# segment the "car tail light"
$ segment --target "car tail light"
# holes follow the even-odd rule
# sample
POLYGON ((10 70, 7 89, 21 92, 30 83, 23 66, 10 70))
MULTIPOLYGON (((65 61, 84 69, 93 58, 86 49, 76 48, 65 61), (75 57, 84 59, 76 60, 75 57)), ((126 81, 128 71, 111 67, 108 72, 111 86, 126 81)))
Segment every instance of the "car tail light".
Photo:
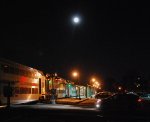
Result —
POLYGON ((142 102, 144 100, 140 98, 139 97, 138 102, 142 102))

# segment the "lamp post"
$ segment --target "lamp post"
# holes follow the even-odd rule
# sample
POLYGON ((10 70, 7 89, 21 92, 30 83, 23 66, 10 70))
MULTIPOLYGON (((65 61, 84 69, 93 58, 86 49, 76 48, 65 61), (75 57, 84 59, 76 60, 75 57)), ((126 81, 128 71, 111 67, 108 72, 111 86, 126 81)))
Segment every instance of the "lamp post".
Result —
POLYGON ((80 96, 80 88, 79 84, 80 86, 79 79, 79 74, 77 72, 73 72, 72 74, 74 78, 75 77, 77 80, 78 85, 79 83, 78 87, 79 91, 79 99, 81 99, 80 96))

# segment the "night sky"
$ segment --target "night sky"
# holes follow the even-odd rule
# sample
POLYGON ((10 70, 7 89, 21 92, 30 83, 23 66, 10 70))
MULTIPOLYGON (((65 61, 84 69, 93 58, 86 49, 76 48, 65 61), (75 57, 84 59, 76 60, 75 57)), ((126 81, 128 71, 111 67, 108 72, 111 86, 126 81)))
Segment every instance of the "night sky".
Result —
POLYGON ((123 2, 112 0, 114 1, 106 0, 101 1, 97 0, 61 0, 37 1, 33 2, 27 0, 23 2, 19 0, 18 1, 8 0, 3 0, 3 6, 1 9, 1 32, 0 57, 8 59, 47 72, 56 72, 61 76, 71 79, 71 71, 75 69, 80 72, 80 78, 83 80, 89 80, 93 75, 100 79, 112 77, 121 82, 122 77, 131 73, 132 72, 138 72, 139 75, 148 78, 150 77, 150 46, 149 42, 150 38, 150 9, 147 3, 141 2, 132 3, 127 0, 123 2), (81 22, 77 25, 72 23, 72 16, 77 15, 81 18, 81 22))

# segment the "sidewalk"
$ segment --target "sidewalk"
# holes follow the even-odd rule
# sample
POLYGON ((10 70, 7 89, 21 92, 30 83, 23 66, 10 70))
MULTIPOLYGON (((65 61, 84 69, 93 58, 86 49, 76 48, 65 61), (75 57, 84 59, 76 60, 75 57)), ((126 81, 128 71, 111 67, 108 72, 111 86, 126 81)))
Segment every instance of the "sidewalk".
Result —
POLYGON ((67 104, 74 105, 84 101, 88 99, 89 98, 81 98, 81 100, 78 98, 60 98, 56 100, 56 103, 59 104, 67 104))

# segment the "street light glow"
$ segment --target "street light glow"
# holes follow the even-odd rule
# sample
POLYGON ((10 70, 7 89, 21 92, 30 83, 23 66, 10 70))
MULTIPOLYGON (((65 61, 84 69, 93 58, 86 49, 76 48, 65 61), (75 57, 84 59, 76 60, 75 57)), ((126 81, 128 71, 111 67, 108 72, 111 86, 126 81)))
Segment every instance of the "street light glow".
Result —
POLYGON ((95 82, 96 81, 95 78, 92 78, 92 82, 95 82))
POLYGON ((78 73, 77 72, 73 72, 73 76, 76 77, 78 76, 78 73))

